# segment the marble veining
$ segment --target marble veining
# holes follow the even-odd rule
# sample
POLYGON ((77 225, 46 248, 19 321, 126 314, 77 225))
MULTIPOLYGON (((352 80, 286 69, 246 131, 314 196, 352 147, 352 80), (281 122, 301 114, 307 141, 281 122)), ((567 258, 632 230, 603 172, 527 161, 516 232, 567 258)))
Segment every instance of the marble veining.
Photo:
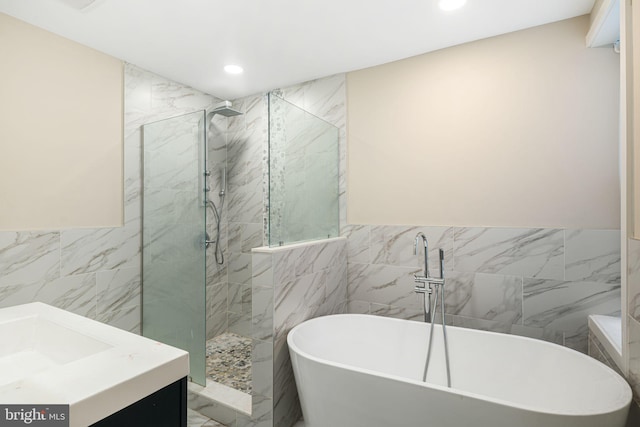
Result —
POLYGON ((227 427, 209 418, 208 418, 191 409, 187 409, 187 427, 227 427))
POLYGON ((251 255, 243 253, 230 253, 228 260, 228 279, 230 283, 245 284, 249 284, 251 280, 251 255))
POLYGON ((636 321, 640 322, 640 240, 629 238, 627 241, 627 258, 628 262, 627 267, 628 274, 627 279, 627 289, 628 295, 627 300, 628 310, 628 314, 633 317, 636 321))
POLYGON ((274 306, 273 301, 273 287, 253 286, 252 289, 252 322, 251 329, 253 339, 268 340, 272 338, 273 334, 273 311, 274 306))
POLYGON ((424 309, 399 307, 391 305, 374 303, 366 303, 357 301, 356 307, 348 311, 349 313, 368 314, 377 315, 407 320, 424 321, 424 309))
POLYGON ((136 334, 141 334, 141 306, 136 306, 134 307, 124 308, 106 312, 99 312, 96 319, 102 322, 136 334))
POLYGON ((140 262, 140 229, 127 226, 120 228, 63 230, 60 235, 61 245, 61 275, 70 275, 122 268, 137 267, 140 262))
POLYGON ((446 313, 470 317, 478 319, 507 321, 511 324, 518 323, 522 320, 522 288, 523 284, 522 277, 516 276, 504 276, 479 273, 466 273, 452 272, 445 275, 447 281, 446 290, 445 309, 446 313))
POLYGON ((227 305, 228 301, 228 287, 227 283, 215 283, 207 282, 206 293, 207 304, 206 307, 206 331, 207 339, 211 339, 227 331, 228 327, 227 305))
POLYGON ((589 331, 588 340, 588 350, 587 354, 616 371, 620 376, 625 377, 622 373, 615 362, 608 356, 607 352, 602 345, 596 336, 589 331))
POLYGON ((303 244, 252 253, 253 274, 252 299, 252 316, 254 344, 253 362, 254 368, 254 403, 257 396, 269 407, 263 405, 263 426, 282 426, 293 425, 299 418, 301 414, 286 341, 286 337, 291 328, 304 321, 322 315, 347 312, 347 251, 345 238, 303 244))
POLYGON ((587 318, 589 314, 620 315, 620 287, 616 285, 605 285, 593 282, 565 282, 537 279, 524 279, 523 307, 523 324, 527 326, 542 327, 550 327, 565 334, 565 344, 586 353, 588 329, 587 318))
POLYGON ((97 296, 97 308, 100 313, 108 312, 126 308, 139 306, 141 297, 140 278, 137 268, 128 268, 122 269, 99 272, 96 274, 97 296))
MULTIPOLYGON (((418 231, 424 232, 430 240, 430 273, 438 275, 436 251, 439 247, 445 248, 446 316, 454 325, 527 336, 565 345, 586 352, 587 348, 587 315, 591 313, 614 314, 620 311, 620 252, 616 245, 621 232, 614 230, 513 229, 484 227, 465 228, 452 227, 398 226, 349 224, 341 229, 347 240, 348 272, 348 312, 371 314, 407 319, 422 320, 422 299, 414 293, 413 274, 421 272, 422 255, 412 255, 413 239, 418 231)), ((640 279, 633 278, 640 268, 632 262, 629 266, 629 313, 637 313, 640 291, 633 293, 634 284, 640 289, 640 279)), ((640 247, 630 240, 629 251, 636 250, 640 255, 640 247)))
POLYGON ((356 263, 365 264, 369 262, 370 258, 369 250, 370 246, 370 226, 360 225, 344 225, 341 230, 341 235, 347 238, 347 254, 349 263, 356 263))
POLYGON ((594 282, 611 283, 620 283, 621 275, 620 230, 565 230, 565 262, 566 266, 565 279, 575 281, 585 280, 594 282))
POLYGON ((555 229, 518 229, 496 228, 456 228, 454 238, 454 268, 458 271, 478 272, 511 275, 521 275, 525 277, 564 280, 564 275, 563 259, 564 255, 564 239, 563 230, 555 229))
POLYGON ((280 328, 290 328, 305 320, 309 313, 318 309, 325 297, 325 290, 326 272, 318 272, 301 277, 276 287, 274 307, 274 323, 276 326, 276 331, 280 328))
POLYGON ((439 276, 439 260, 438 249, 442 248, 445 252, 445 269, 451 269, 453 258, 453 236, 454 229, 449 227, 413 227, 391 226, 372 226, 370 230, 370 263, 409 267, 424 267, 422 247, 417 255, 414 255, 413 250, 416 235, 421 232, 427 237, 429 244, 429 254, 430 272, 439 276))
POLYGON ((154 111, 164 112, 170 114, 175 112, 192 111, 205 108, 218 100, 208 95, 176 82, 167 79, 163 77, 153 75, 151 83, 151 109, 154 111))
POLYGON ((0 286, 36 283, 57 279, 60 275, 60 232, 0 232, 0 270, 2 274, 0 278, 0 286))
POLYGON ((629 381, 634 392, 634 397, 637 403, 640 405, 640 322, 629 316, 627 316, 627 330, 629 342, 629 369, 627 378, 629 381))
POLYGON ((252 375, 252 384, 254 395, 259 395, 267 397, 273 397, 273 343, 271 340, 265 341, 253 339, 252 344, 252 364, 253 368, 252 375))
POLYGON ((348 264, 348 300, 360 300, 407 308, 422 309, 422 300, 414 291, 414 274, 420 274, 422 270, 418 268, 365 264, 348 264))

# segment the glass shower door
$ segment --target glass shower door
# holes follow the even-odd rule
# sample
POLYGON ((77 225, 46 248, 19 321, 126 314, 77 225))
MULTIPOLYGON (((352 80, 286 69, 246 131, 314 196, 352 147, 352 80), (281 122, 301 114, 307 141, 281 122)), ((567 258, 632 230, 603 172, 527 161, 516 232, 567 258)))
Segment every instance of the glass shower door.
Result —
POLYGON ((143 126, 143 166, 142 289, 143 295, 142 330, 144 336, 189 351, 190 357, 190 376, 194 382, 205 385, 205 303, 205 272, 206 268, 204 242, 206 218, 206 211, 203 206, 204 186, 205 112, 201 111, 149 124, 143 126))

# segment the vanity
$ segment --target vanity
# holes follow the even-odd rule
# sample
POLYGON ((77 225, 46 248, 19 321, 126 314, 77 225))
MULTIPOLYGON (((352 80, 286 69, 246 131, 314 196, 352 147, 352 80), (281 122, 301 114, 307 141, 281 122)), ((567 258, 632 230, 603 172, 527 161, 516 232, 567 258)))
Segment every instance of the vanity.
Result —
POLYGON ((39 405, 68 405, 68 427, 113 427, 117 426, 156 427, 186 427, 186 378, 189 372, 189 361, 187 352, 42 303, 38 302, 0 309, 0 405, 20 405, 26 408, 39 405))

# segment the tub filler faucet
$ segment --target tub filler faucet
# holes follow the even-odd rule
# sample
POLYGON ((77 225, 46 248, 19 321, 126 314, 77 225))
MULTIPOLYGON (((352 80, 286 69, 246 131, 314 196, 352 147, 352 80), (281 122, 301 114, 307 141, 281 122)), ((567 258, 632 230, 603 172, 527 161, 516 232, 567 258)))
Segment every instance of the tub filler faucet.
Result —
POLYGON ((441 324, 444 346, 447 382, 447 386, 451 388, 451 379, 445 317, 445 308, 444 287, 445 283, 444 274, 444 249, 439 249, 439 257, 440 277, 432 277, 429 272, 428 263, 428 242, 426 236, 421 232, 416 235, 414 246, 414 254, 418 255, 418 247, 421 240, 424 247, 424 275, 420 276, 414 273, 414 279, 417 284, 414 289, 415 292, 423 294, 424 298, 423 302, 425 322, 431 322, 427 354, 423 374, 423 381, 426 381, 429 366, 432 352, 432 346, 434 338, 434 324, 436 311, 440 297, 441 324), (434 292, 435 286, 435 300, 433 306, 431 304, 431 296, 434 292))
POLYGON ((414 255, 418 255, 420 243, 422 242, 422 246, 424 247, 424 271, 422 277, 414 273, 414 280, 417 284, 414 289, 415 293, 423 294, 424 300, 424 322, 431 322, 431 296, 433 292, 433 285, 444 284, 442 273, 440 278, 435 278, 430 275, 428 264, 428 241, 425 235, 421 231, 415 236, 414 249, 414 255))

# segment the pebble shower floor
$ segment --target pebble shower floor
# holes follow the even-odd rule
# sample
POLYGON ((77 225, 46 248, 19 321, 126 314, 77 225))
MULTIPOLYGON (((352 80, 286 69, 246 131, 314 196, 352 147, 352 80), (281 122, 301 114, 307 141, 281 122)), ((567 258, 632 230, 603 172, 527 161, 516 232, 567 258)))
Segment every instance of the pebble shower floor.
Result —
POLYGON ((232 333, 224 333, 207 341, 206 346, 206 357, 207 375, 208 379, 246 393, 251 393, 251 354, 252 340, 248 338, 232 333))

